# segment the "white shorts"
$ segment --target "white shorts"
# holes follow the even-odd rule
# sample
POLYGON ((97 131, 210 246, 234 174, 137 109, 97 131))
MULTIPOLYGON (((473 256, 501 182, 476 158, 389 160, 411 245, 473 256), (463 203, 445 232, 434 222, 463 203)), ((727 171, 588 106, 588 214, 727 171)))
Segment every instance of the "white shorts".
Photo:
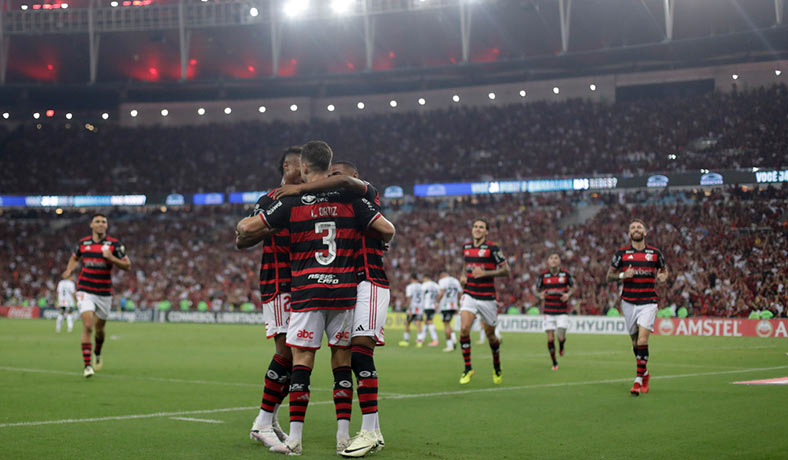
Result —
POLYGON ((320 349, 324 331, 327 338, 329 347, 348 348, 350 344, 354 309, 346 310, 325 310, 291 311, 286 341, 287 346, 310 350, 320 349))
POLYGON ((406 311, 408 315, 414 315, 418 316, 419 315, 423 315, 424 311, 425 310, 421 307, 416 307, 410 306, 406 311))
POLYGON ((556 330, 557 328, 564 329, 568 329, 569 323, 569 319, 568 314, 552 315, 545 314, 543 321, 543 331, 556 330))
POLYGON ((273 298, 270 302, 265 303, 262 307, 264 320, 266 325, 266 334, 267 338, 272 338, 279 334, 286 334, 290 317, 290 311, 291 293, 282 293, 273 298))
POLYGON ((100 296, 81 291, 77 291, 77 296, 78 310, 80 315, 88 311, 94 311, 96 316, 100 319, 106 320, 111 309, 112 300, 111 296, 100 296))
POLYGON ((481 300, 474 298, 467 294, 463 294, 461 300, 461 306, 460 311, 467 311, 476 315, 478 314, 483 322, 489 326, 494 327, 497 325, 497 302, 494 300, 481 300))
POLYGON ((378 346, 385 345, 384 336, 384 330, 390 297, 390 290, 373 284, 368 281, 363 281, 358 284, 357 291, 357 301, 354 313, 351 337, 364 336, 372 337, 378 346))
POLYGON ((639 305, 632 304, 626 301, 622 300, 621 307, 625 320, 625 322, 629 335, 638 334, 638 326, 642 326, 653 333, 656 314, 659 306, 655 303, 639 305))

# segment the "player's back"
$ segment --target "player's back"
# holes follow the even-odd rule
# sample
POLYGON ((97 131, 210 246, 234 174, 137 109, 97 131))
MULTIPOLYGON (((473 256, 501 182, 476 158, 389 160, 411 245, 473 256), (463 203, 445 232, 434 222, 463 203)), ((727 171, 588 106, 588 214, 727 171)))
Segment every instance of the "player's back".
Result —
POLYGON ((423 299, 424 299, 422 287, 422 283, 417 282, 413 280, 406 288, 406 296, 410 298, 410 308, 421 308, 423 304, 423 299))
POLYGON ((441 299, 440 305, 441 309, 456 309, 457 305, 457 299, 458 295, 462 290, 462 286, 458 279, 451 276, 447 276, 440 279, 439 283, 440 289, 445 293, 441 299))
POLYGON ((73 280, 67 279, 63 279, 58 282, 57 288, 58 306, 61 307, 73 307, 75 303, 74 297, 76 290, 76 285, 73 280))
POLYGON ((435 309, 436 305, 435 304, 440 291, 440 286, 435 282, 431 280, 425 281, 422 285, 422 289, 424 293, 424 309, 435 309))

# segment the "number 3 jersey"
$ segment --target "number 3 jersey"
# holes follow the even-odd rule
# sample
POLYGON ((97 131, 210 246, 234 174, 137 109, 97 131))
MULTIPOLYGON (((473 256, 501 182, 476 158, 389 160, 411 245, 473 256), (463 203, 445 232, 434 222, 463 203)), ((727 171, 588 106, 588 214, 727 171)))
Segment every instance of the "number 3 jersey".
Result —
POLYGON ((374 203, 345 190, 338 190, 306 194, 298 197, 285 197, 273 203, 260 215, 270 228, 290 230, 291 285, 291 311, 326 310, 342 310, 354 308, 356 303, 357 273, 357 244, 361 234, 381 215, 374 203))

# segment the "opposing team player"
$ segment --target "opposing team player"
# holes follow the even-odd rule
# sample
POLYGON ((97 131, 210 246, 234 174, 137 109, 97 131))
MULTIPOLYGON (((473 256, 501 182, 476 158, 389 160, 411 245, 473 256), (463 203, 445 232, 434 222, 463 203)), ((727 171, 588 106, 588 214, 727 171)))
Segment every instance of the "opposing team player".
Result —
POLYGON ((99 370, 104 366, 101 354, 105 336, 105 324, 111 309, 112 281, 111 271, 114 266, 126 271, 130 268, 131 262, 122 243, 116 239, 107 235, 108 219, 104 214, 95 214, 91 219, 90 227, 93 234, 81 239, 70 258, 66 268, 61 277, 65 279, 70 278, 77 266, 81 261, 81 271, 77 281, 77 303, 83 325, 81 343, 84 368, 83 375, 88 378, 95 374, 91 358, 91 337, 95 329, 95 370, 99 370))
POLYGON ((56 333, 61 331, 64 318, 67 320, 67 332, 72 332, 74 323, 73 312, 76 302, 76 285, 72 277, 61 279, 58 283, 57 288, 57 294, 58 316, 56 320, 56 333))
POLYGON ((569 306, 568 301, 575 291, 574 280, 569 272, 561 268, 561 260, 559 254, 551 253, 547 261, 548 269, 539 275, 536 288, 539 297, 544 303, 543 311, 544 315, 543 322, 543 327, 547 335, 548 348, 553 364, 552 370, 558 370, 558 364, 555 354, 555 335, 557 335, 559 346, 559 354, 563 357, 569 318, 569 306))
MULTIPOLYGON (((286 440, 286 436, 279 426, 277 414, 280 406, 288 392, 292 365, 292 354, 285 342, 290 312, 291 291, 290 247, 288 230, 284 229, 274 235, 267 231, 236 238, 236 244, 239 249, 251 247, 263 242, 260 272, 260 289, 263 314, 266 325, 266 337, 274 339, 276 350, 266 372, 263 395, 258 416, 254 420, 249 436, 261 442, 269 448, 280 444, 286 440)), ((301 147, 290 147, 283 153, 279 163, 279 171, 282 177, 280 185, 301 184, 300 157, 301 147)), ((259 199, 251 216, 245 218, 237 225, 242 225, 260 219, 259 214, 275 202, 272 191, 259 199)))
POLYGON ((471 363, 471 345, 470 330, 476 315, 480 316, 481 324, 488 339, 493 357, 493 382, 498 385, 503 381, 500 364, 500 340, 495 334, 498 309, 496 300, 494 278, 501 276, 508 276, 510 272, 508 264, 499 246, 493 242, 487 240, 489 225, 485 219, 475 219, 472 225, 472 241, 463 244, 465 272, 461 281, 465 285, 461 303, 461 328, 460 341, 465 366, 459 384, 468 384, 474 372, 471 363))
POLYGON ((434 322, 434 318, 436 311, 438 297, 440 293, 440 287, 430 276, 425 274, 422 278, 422 283, 421 288, 423 292, 424 325, 417 338, 417 347, 422 347, 428 331, 432 340, 429 344, 432 348, 439 345, 436 328, 434 322))
POLYGON ((424 294, 418 274, 412 273, 410 282, 407 286, 405 292, 408 305, 406 312, 406 319, 405 330, 403 336, 403 340, 399 342, 399 346, 409 346, 411 324, 415 322, 417 336, 421 334, 424 302, 424 294))
POLYGON ((652 332, 658 306, 658 298, 655 287, 656 282, 664 283, 669 277, 662 251, 645 243, 647 232, 644 222, 639 219, 633 219, 628 227, 630 244, 618 250, 615 254, 607 274, 607 282, 624 281, 621 297, 621 308, 624 315, 627 329, 631 337, 636 361, 636 377, 630 393, 635 396, 648 392, 650 377, 647 367, 649 357, 648 340, 650 332, 652 332))
POLYGON ((452 330, 451 322, 458 309, 460 296, 462 289, 460 281, 444 271, 440 275, 438 284, 440 288, 440 292, 437 300, 444 325, 446 340, 446 348, 443 349, 444 352, 450 352, 454 350, 456 346, 456 333, 452 330))
MULTIPOLYGON (((358 382, 357 390, 362 417, 362 425, 358 435, 340 451, 343 443, 338 441, 337 452, 347 457, 361 457, 373 450, 381 450, 385 444, 380 429, 378 409, 378 375, 374 361, 374 347, 385 345, 384 329, 390 296, 389 285, 383 262, 385 246, 380 234, 373 230, 366 230, 358 241, 357 250, 357 273, 359 281, 357 292, 357 303, 354 311, 351 338, 352 351, 351 366, 358 382)), ((369 183, 359 180, 358 170, 352 162, 338 161, 331 166, 329 178, 295 186, 283 187, 276 192, 276 197, 343 188, 363 196, 380 210, 380 199, 378 191, 369 183)))
MULTIPOLYGON (((292 284, 291 313, 286 342, 293 352, 293 367, 290 389, 290 431, 288 439, 283 445, 272 447, 272 451, 292 455, 300 455, 302 448, 302 435, 306 411, 310 397, 310 379, 316 351, 320 346, 325 332, 332 354, 332 367, 334 371, 334 399, 338 422, 338 448, 344 419, 349 419, 352 394, 352 381, 350 337, 357 297, 356 246, 361 231, 370 228, 377 230, 385 242, 394 237, 394 227, 380 213, 374 204, 347 191, 327 191, 306 194, 296 197, 285 197, 275 202, 260 215, 260 221, 239 226, 238 231, 242 236, 258 232, 261 228, 288 229, 290 234, 292 284)), ((327 177, 333 153, 324 141, 312 141, 303 146, 301 161, 302 177, 309 183, 327 177)))

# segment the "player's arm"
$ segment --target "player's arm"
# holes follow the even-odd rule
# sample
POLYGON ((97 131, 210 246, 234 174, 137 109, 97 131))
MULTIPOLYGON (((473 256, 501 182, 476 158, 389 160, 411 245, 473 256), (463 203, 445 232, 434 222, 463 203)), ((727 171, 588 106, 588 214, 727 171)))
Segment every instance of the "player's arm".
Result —
POLYGON ((668 278, 668 270, 666 266, 665 261, 663 254, 659 250, 658 255, 658 261, 656 281, 660 283, 665 283, 668 278))
POLYGON ((239 249, 244 249, 255 246, 264 239, 272 234, 271 229, 264 225, 264 221, 257 215, 242 218, 236 225, 236 247, 239 249))
POLYGON ((297 184, 285 184, 273 192, 273 199, 279 199, 284 196, 299 195, 310 192, 324 191, 342 189, 346 189, 357 195, 362 196, 366 194, 367 190, 367 186, 365 182, 350 176, 341 175, 337 174, 332 176, 309 183, 297 184))
POLYGON ((381 216, 373 221, 369 228, 378 232, 381 236, 382 241, 387 244, 391 242, 395 236, 396 230, 393 224, 381 214, 379 215, 381 216))
POLYGON ((566 302, 572 297, 575 292, 576 288, 573 277, 570 275, 568 275, 568 280, 569 288, 564 294, 563 293, 561 298, 563 302, 566 302))
POLYGON ((79 258, 76 254, 72 254, 68 261, 66 270, 61 274, 62 278, 69 278, 72 274, 76 267, 79 262, 79 258))
POLYGON ((624 272, 619 272, 621 267, 622 255, 619 251, 614 256, 612 261, 611 266, 608 271, 606 277, 607 282, 615 282, 633 277, 634 275, 634 269, 630 266, 624 272))
POLYGON ((446 290, 447 289, 444 288, 440 289, 439 293, 436 299, 436 305, 439 305, 441 301, 446 292, 446 290))
POLYGON ((107 248, 102 250, 102 256, 107 260, 119 268, 125 271, 129 270, 131 266, 131 262, 128 256, 124 254, 118 254, 123 257, 119 257, 115 254, 113 254, 113 250, 111 248, 107 248))

